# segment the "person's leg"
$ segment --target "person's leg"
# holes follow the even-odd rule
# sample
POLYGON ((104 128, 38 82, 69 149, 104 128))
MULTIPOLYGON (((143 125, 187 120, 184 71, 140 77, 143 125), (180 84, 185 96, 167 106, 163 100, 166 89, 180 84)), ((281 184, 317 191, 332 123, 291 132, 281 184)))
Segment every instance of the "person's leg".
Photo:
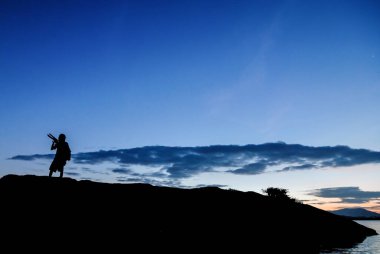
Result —
POLYGON ((54 171, 55 165, 55 163, 56 165, 55 160, 53 160, 49 168, 49 177, 51 177, 54 171))
POLYGON ((60 168, 59 166, 58 170, 60 173, 60 178, 64 177, 63 176, 63 169, 64 165, 60 165, 60 168))

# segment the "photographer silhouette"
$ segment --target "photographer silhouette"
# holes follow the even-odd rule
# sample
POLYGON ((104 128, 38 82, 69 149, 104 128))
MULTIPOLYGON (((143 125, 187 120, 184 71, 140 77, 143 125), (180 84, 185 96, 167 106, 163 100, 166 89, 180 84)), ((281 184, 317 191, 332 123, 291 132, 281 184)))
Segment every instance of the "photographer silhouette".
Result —
POLYGON ((50 178, 54 172, 59 171, 60 173, 60 178, 64 177, 63 176, 64 166, 66 165, 66 161, 70 160, 71 158, 71 152, 70 148, 68 144, 65 140, 66 140, 66 136, 64 134, 60 134, 57 140, 53 135, 49 133, 48 137, 52 139, 53 141, 52 140, 51 150, 57 150, 55 156, 55 157, 50 166, 49 171, 50 169, 49 176, 50 178))

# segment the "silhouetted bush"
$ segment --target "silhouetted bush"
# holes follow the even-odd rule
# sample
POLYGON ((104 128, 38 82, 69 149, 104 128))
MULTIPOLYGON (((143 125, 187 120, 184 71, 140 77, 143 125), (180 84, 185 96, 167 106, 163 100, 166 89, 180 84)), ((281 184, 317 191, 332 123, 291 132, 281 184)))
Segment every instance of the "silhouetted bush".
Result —
POLYGON ((290 199, 290 198, 287 193, 288 193, 288 191, 287 189, 271 187, 266 188, 268 189, 263 189, 262 192, 266 194, 267 194, 267 196, 280 199, 290 199))
POLYGON ((294 198, 289 197, 287 189, 272 187, 268 187, 267 189, 263 189, 262 192, 266 194, 267 194, 267 196, 281 200, 287 200, 292 201, 296 203, 302 203, 302 202, 294 198))

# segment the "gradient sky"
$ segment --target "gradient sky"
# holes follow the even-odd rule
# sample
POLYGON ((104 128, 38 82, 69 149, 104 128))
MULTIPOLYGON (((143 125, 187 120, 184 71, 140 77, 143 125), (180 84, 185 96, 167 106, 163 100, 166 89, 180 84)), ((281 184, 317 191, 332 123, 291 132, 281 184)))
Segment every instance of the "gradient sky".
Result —
MULTIPOLYGON (((234 160, 229 169, 217 169, 225 164, 212 164, 213 168, 199 167, 197 173, 168 180, 168 169, 155 171, 140 161, 134 165, 117 161, 103 161, 84 165, 77 158, 66 166, 67 175, 77 179, 89 179, 111 182, 132 181, 184 186, 218 185, 236 189, 257 191, 270 186, 287 188, 293 196, 325 209, 349 206, 364 206, 380 213, 380 166, 376 151, 380 151, 380 1, 206 1, 54 1, 2 0, 0 4, 0 176, 13 173, 47 175, 51 158, 33 160, 26 159, 8 160, 16 155, 50 154, 50 141, 45 135, 51 131, 54 135, 65 133, 74 154, 95 152, 97 156, 103 155, 102 151, 139 148, 147 146, 188 147, 205 147, 213 145, 244 145, 282 142, 302 145, 305 149, 322 147, 349 146, 349 155, 359 153, 361 148, 375 153, 371 160, 361 160, 356 164, 339 164, 328 167, 326 158, 317 161, 313 156, 294 161, 280 160, 283 165, 267 162, 265 169, 259 165, 264 155, 258 154, 255 160, 241 162, 234 160), (244 174, 253 167, 261 172, 244 174), (240 168, 239 174, 230 173, 240 168), (312 160, 314 167, 306 166, 312 160)), ((321 150, 310 150, 316 154, 321 150)))

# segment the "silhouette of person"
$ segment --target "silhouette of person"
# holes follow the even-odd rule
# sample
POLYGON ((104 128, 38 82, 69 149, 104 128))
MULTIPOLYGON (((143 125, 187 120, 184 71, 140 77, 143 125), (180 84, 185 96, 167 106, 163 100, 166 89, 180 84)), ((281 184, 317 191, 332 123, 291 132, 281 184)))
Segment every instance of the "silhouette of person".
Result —
POLYGON ((71 158, 71 152, 70 148, 68 144, 65 140, 66 140, 66 136, 64 134, 60 134, 57 140, 53 135, 49 134, 48 133, 49 139, 50 137, 53 141, 51 146, 51 150, 57 150, 54 159, 51 164, 49 170, 50 170, 49 175, 50 178, 54 172, 59 171, 60 173, 60 178, 64 177, 63 176, 64 166, 66 165, 66 161, 69 161, 71 158))

